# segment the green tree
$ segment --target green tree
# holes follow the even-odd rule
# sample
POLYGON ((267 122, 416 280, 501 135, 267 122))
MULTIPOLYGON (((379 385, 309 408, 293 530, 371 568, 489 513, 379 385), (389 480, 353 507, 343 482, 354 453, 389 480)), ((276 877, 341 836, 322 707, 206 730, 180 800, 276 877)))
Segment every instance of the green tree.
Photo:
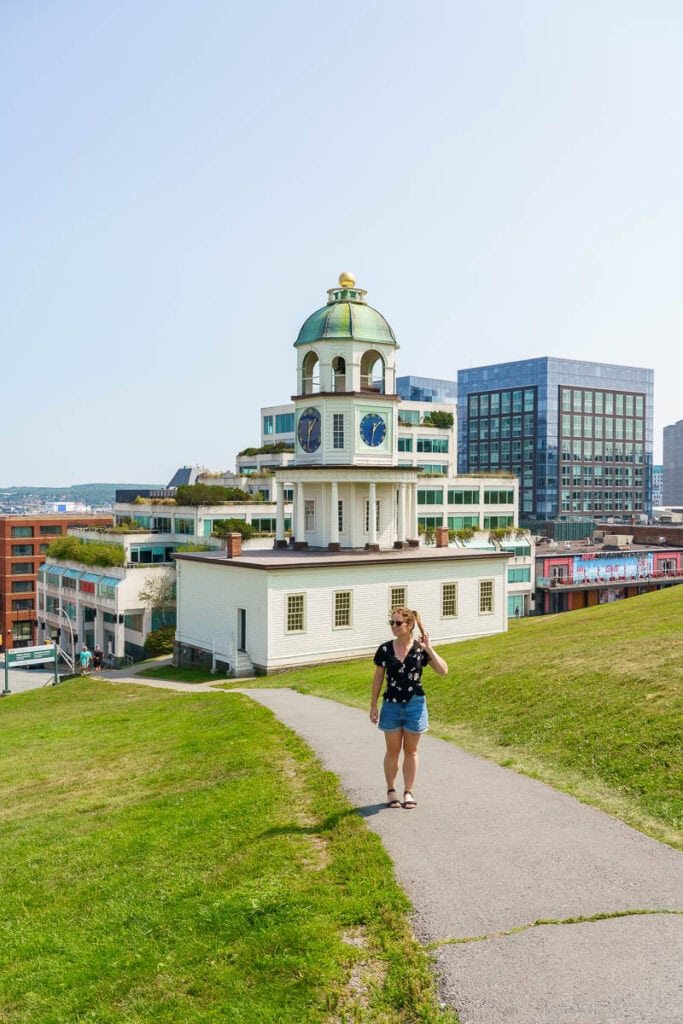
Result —
POLYGON ((175 570, 166 570, 148 578, 138 594, 138 598, 147 609, 159 612, 163 626, 171 626, 176 606, 176 587, 175 570))
POLYGON ((424 416, 423 423, 425 425, 430 425, 438 428, 449 429, 453 426, 454 420, 453 414, 446 412, 436 410, 424 416))
POLYGON ((219 538, 225 538, 229 532, 239 532, 244 540, 248 539, 254 536, 256 532, 252 526, 243 520, 233 518, 224 520, 215 520, 214 523, 212 535, 219 538))
POLYGON ((148 634, 144 642, 145 653, 150 657, 154 657, 163 654, 172 653, 175 636, 175 626, 162 626, 148 634))

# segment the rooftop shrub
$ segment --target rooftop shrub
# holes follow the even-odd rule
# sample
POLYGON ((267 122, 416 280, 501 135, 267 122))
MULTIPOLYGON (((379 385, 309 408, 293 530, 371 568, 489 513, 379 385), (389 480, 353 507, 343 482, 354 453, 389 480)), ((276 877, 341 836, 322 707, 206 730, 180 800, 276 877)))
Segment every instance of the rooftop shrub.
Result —
POLYGON ((105 567, 123 567, 125 563, 125 548, 121 545, 103 541, 91 542, 82 540, 75 536, 66 535, 58 538, 49 545, 47 552, 48 557, 74 561, 87 565, 105 567))

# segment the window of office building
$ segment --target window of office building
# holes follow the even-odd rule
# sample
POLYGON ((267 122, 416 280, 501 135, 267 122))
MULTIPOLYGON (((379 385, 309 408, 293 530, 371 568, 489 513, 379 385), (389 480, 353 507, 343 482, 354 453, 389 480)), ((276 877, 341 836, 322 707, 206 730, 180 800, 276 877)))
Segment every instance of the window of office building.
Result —
POLYGON ((448 438, 438 437, 434 438, 417 437, 417 453, 434 453, 441 454, 448 453, 448 438))
POLYGON ((32 639, 33 635, 33 625, 32 620, 26 621, 21 621, 13 622, 12 627, 12 633, 13 641, 21 640, 32 639))
POLYGON ((418 467, 423 473, 433 475, 440 475, 444 476, 447 475, 447 464, 429 464, 419 463, 418 467))
POLYGON ((24 581, 13 581, 11 584, 11 593, 23 593, 32 592, 34 588, 34 584, 32 580, 28 580, 24 581))
POLYGON ((280 414, 276 415, 275 420, 275 433, 292 433, 294 430, 294 413, 280 414))
POLYGON ((434 530, 435 528, 443 525, 443 516, 418 516, 418 527, 422 527, 426 530, 434 530))
POLYGON ((445 618, 457 617, 457 583, 444 583, 441 587, 441 615, 445 618))
POLYGON ((334 592, 334 628, 351 627, 351 605, 352 595, 350 590, 334 592))
POLYGON ((479 516, 448 516, 447 522, 449 530, 460 530, 479 529, 479 516))
POLYGON ((11 538, 17 538, 34 537, 34 528, 31 526, 13 526, 11 529, 11 538))
POLYGON ((267 415, 263 417, 263 435, 272 435, 274 427, 274 419, 272 415, 267 415))
POLYGON ((513 526, 513 515, 498 515, 496 516, 484 516, 484 529, 500 529, 513 526))
POLYGON ((11 563, 11 575, 32 575, 34 571, 34 563, 11 563))
POLYGON ((530 574, 531 572, 530 567, 517 567, 508 569, 508 583, 530 582, 530 574))
POLYGON ((448 504, 455 504, 474 505, 479 504, 479 497, 480 493, 478 489, 469 490, 459 489, 448 489, 447 495, 448 497, 448 504))
POLYGON ((419 410, 413 410, 401 409, 399 406, 398 419, 399 424, 414 425, 419 425, 420 421, 420 414, 419 410))
POLYGON ((421 489, 423 490, 418 489, 417 494, 417 501, 418 505, 439 505, 443 504, 443 489, 421 489))
POLYGON ((412 437, 398 437, 398 452, 413 452, 413 441, 412 437))
POLYGON ((52 525, 40 525, 40 535, 48 535, 61 534, 62 532, 61 526, 57 524, 52 525))
POLYGON ((175 532, 179 534, 188 535, 194 534, 195 526, 195 521, 191 518, 179 517, 175 517, 175 532))
POLYGON ((13 544, 11 547, 11 553, 13 557, 18 557, 22 556, 33 555, 33 544, 13 544))
POLYGON ((512 504, 514 500, 514 491, 512 490, 484 489, 484 504, 512 504))
POLYGON ((33 610, 34 608, 34 602, 33 597, 29 599, 20 599, 12 600, 12 611, 33 610))

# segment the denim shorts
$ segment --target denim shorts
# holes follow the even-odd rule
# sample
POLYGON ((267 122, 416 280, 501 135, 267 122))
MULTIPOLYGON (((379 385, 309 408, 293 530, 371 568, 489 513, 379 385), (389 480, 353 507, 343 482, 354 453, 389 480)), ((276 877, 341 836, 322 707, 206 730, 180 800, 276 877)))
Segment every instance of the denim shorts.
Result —
POLYGON ((415 695, 406 703, 394 703, 385 699, 382 703, 378 725, 379 729, 385 732, 392 732, 400 729, 412 733, 419 733, 427 731, 429 725, 426 699, 424 695, 415 695))

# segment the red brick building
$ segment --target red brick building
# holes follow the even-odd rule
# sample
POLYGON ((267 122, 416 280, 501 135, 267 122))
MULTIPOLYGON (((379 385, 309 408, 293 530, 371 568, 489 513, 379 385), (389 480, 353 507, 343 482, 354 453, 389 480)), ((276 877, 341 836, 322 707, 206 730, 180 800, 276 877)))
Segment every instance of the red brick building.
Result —
POLYGON ((0 515, 0 629, 2 650, 34 644, 36 633, 36 582, 38 569, 45 562, 47 549, 52 541, 67 532, 70 527, 95 527, 112 525, 112 516, 59 513, 41 515, 0 515))

